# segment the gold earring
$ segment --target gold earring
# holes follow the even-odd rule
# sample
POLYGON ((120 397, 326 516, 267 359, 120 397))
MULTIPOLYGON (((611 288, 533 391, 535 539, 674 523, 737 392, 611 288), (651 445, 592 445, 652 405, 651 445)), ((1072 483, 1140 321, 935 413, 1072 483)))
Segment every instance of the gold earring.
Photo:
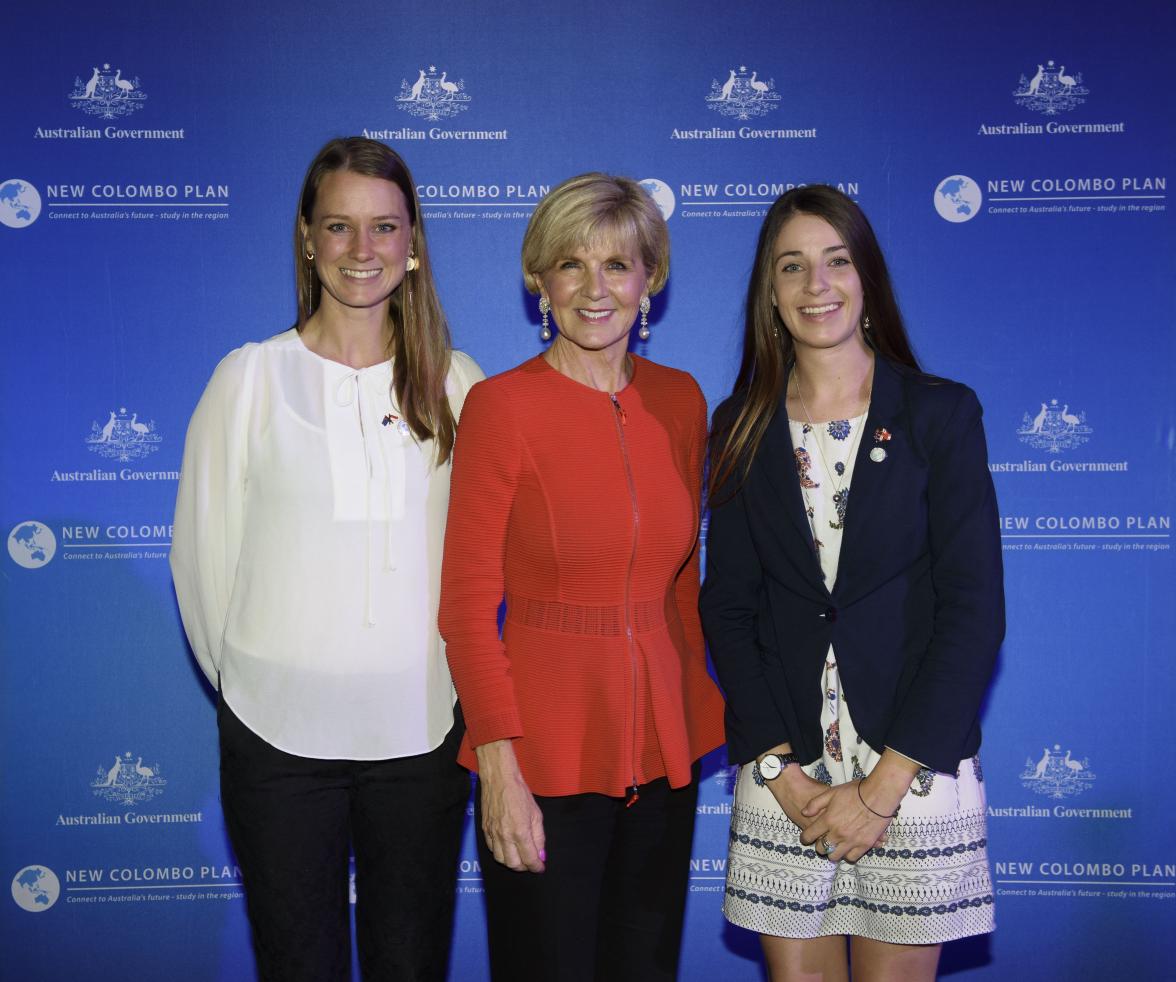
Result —
POLYGON ((406 260, 406 271, 410 272, 419 268, 419 261, 415 256, 410 254, 406 260))
POLYGON ((315 257, 314 251, 311 251, 309 247, 306 247, 305 253, 305 257, 308 262, 313 262, 315 257))

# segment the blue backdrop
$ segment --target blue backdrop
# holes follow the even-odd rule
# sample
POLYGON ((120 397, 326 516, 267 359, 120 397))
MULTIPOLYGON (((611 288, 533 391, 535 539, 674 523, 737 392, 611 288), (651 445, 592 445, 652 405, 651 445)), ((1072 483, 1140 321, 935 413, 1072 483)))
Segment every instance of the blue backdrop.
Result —
MULTIPOLYGON (((364 132, 400 149, 418 176, 439 284, 457 343, 493 374, 537 352, 538 313, 522 286, 516 258, 526 220, 541 194, 570 174, 597 168, 642 178, 668 216, 674 246, 670 288, 655 301, 646 356, 694 372, 713 407, 729 390, 738 361, 741 303, 760 217, 774 196, 796 182, 835 182, 862 203, 881 236, 920 357, 930 370, 971 383, 983 400, 1005 546, 1010 629, 985 717, 984 757, 999 929, 993 938, 948 946, 943 967, 966 978, 1160 978, 1172 969, 1164 948, 1176 911, 1176 853, 1169 834, 1176 798, 1164 758, 1175 691, 1173 665, 1174 229, 1167 188, 1174 162, 1171 6, 1130 0, 1109 5, 793 3, 720 5, 641 0, 611 8, 481 4, 141 3, 93 6, 51 0, 8 16, 0 173, 0 289, 5 347, 3 453, 3 866, 13 888, 2 914, 6 975, 44 979, 252 979, 241 887, 219 813, 213 702, 186 650, 165 562, 185 424, 215 363, 229 349, 288 328, 295 316, 290 231, 301 174, 316 149, 329 137, 364 132)), ((723 925, 720 907, 731 777, 717 754, 706 763, 692 869, 683 977, 759 978, 755 940, 723 925)), ((452 978, 485 979, 479 869, 466 841, 452 978)))

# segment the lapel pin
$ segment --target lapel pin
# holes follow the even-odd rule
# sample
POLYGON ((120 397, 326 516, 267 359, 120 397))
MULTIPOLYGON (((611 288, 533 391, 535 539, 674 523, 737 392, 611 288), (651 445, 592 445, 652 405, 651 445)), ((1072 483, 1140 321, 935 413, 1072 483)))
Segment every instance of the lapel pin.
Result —
POLYGON ((869 452, 869 457, 872 462, 879 463, 885 460, 887 456, 886 450, 881 447, 875 447, 869 452))
POLYGON ((381 423, 385 427, 395 424, 397 431, 403 436, 408 436, 410 432, 410 428, 407 421, 393 413, 388 413, 382 418, 381 423))
POLYGON ((880 443, 889 441, 891 439, 891 435, 887 429, 883 428, 879 428, 875 430, 874 441, 880 443))

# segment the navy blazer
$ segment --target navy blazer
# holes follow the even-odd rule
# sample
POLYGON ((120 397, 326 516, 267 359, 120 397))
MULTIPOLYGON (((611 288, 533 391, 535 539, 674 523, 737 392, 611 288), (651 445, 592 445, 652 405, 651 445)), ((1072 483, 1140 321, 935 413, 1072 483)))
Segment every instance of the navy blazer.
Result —
MULTIPOLYGON (((953 772, 980 747, 979 712, 1004 633, 1003 576, 997 512, 978 400, 967 386, 924 375, 876 356, 870 407, 854 465, 836 582, 831 593, 823 580, 803 502, 784 403, 775 414, 741 487, 736 477, 714 495, 707 539, 707 563, 699 607, 713 662, 727 699, 726 725, 730 759, 741 764, 786 741, 806 763, 821 757, 821 677, 831 642, 857 730, 876 752, 889 747, 938 771, 953 772), (876 446, 886 450, 882 462, 869 457, 876 446)), ((736 394, 716 410, 717 430, 737 413, 742 395, 736 394)))

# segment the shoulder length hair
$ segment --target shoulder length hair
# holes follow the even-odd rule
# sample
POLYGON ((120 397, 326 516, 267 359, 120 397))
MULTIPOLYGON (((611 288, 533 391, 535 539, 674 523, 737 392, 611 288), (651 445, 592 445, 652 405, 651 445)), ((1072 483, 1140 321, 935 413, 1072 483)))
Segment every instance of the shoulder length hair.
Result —
POLYGON ((812 215, 829 223, 839 234, 861 279, 863 291, 863 313, 870 326, 863 333, 868 345, 884 357, 919 370, 892 287, 885 259, 870 223, 859 206, 845 194, 829 185, 809 185, 788 190, 773 203, 761 226, 747 292, 742 360, 727 412, 715 420, 711 440, 708 490, 713 503, 717 490, 730 486, 731 494, 742 484, 768 425, 780 405, 795 352, 793 339, 772 302, 773 252, 777 238, 787 221, 799 214, 812 215))
POLYGON ((392 358, 392 389, 400 412, 418 440, 434 440, 438 465, 450 459, 456 427, 445 389, 452 344, 447 322, 434 284, 416 185, 406 164, 396 152, 382 143, 359 136, 331 140, 318 152, 305 175, 294 225, 294 246, 299 332, 320 304, 322 288, 313 261, 307 259, 301 226, 311 226, 318 190, 325 176, 333 171, 347 171, 392 182, 403 192, 411 223, 411 253, 419 263, 414 271, 409 271, 390 298, 389 311, 391 326, 388 355, 392 358))

